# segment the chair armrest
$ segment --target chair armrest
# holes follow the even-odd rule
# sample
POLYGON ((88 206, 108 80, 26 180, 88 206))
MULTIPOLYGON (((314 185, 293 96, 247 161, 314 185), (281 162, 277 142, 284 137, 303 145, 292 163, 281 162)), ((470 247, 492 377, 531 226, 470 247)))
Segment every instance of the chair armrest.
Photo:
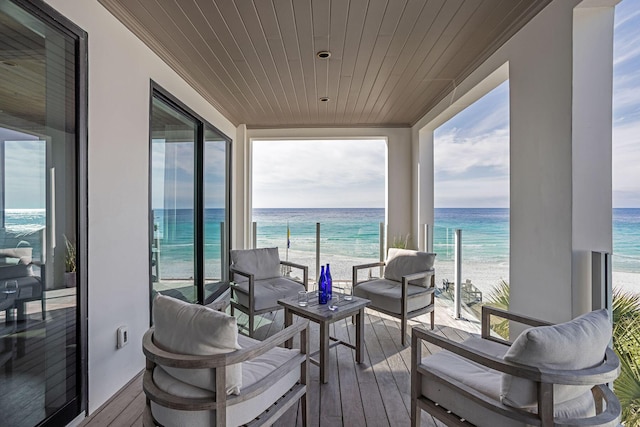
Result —
POLYGON ((282 265, 291 267, 296 268, 302 270, 303 274, 303 280, 302 284, 303 284, 306 290, 308 290, 308 266, 303 265, 287 261, 282 261, 281 259, 280 264, 282 265))
POLYGON ((529 326, 537 327, 538 326, 549 326, 553 324, 551 323, 523 315, 516 314, 505 310, 485 305, 482 306, 481 321, 481 334, 482 338, 503 344, 511 345, 509 341, 499 339, 491 336, 490 333, 490 318, 492 315, 498 317, 508 320, 513 321, 529 326))
MULTIPOLYGON (((421 272, 419 272, 403 276, 402 275, 403 287, 405 283, 409 284, 408 283, 415 280, 430 277, 435 275, 435 269, 430 269, 432 270, 428 270, 421 272)), ((433 283, 429 286, 432 287, 433 283)))
POLYGON ((227 353, 203 356, 179 354, 164 350, 155 345, 153 341, 153 333, 156 328, 152 327, 145 333, 143 339, 143 352, 149 361, 161 365, 169 367, 190 369, 213 368, 218 368, 250 360, 263 354, 290 339, 297 334, 308 328, 309 321, 305 319, 300 319, 293 324, 265 340, 260 342, 253 346, 227 353))
POLYGON ((606 350, 604 362, 598 366, 577 370, 561 370, 541 368, 509 362, 460 343, 447 339, 427 330, 415 326, 412 331, 412 340, 416 339, 416 345, 420 344, 419 340, 424 340, 464 358, 497 371, 533 381, 544 383, 571 385, 587 385, 600 384, 613 381, 618 375, 620 361, 610 347, 606 350))
POLYGON ((237 274, 241 276, 246 277, 249 281, 251 283, 255 282, 254 281, 254 275, 250 273, 240 270, 232 266, 230 268, 230 272, 234 274, 234 275, 237 274))
POLYGON ((382 267, 386 265, 387 264, 383 261, 379 261, 379 262, 357 265, 352 267, 352 271, 353 275, 352 284, 353 287, 357 286, 360 282, 357 281, 357 272, 362 269, 377 267, 382 267))

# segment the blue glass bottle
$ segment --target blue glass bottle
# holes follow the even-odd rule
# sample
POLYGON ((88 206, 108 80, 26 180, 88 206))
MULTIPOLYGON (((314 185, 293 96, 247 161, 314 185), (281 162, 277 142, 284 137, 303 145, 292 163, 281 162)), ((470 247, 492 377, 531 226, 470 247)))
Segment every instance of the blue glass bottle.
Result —
POLYGON ((332 279, 330 271, 330 266, 328 263, 326 266, 325 274, 327 286, 326 284, 327 294, 328 295, 327 300, 330 300, 332 296, 332 279))
POLYGON ((318 288, 318 294, 319 304, 327 304, 328 300, 327 285, 327 283, 324 266, 321 266, 321 271, 319 279, 318 288))

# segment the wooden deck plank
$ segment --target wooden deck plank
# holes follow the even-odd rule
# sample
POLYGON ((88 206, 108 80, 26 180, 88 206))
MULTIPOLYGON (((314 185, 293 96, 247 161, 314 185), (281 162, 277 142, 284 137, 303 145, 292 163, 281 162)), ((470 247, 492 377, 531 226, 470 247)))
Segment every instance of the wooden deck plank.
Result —
MULTIPOLYGON (((333 347, 329 351, 328 376, 328 383, 320 385, 320 403, 321 419, 322 425, 335 425, 336 420, 340 419, 340 425, 342 425, 342 411, 340 391, 340 382, 338 368, 338 362, 337 347, 333 347)), ((336 323, 342 322, 341 321, 329 325, 329 336, 336 337, 336 323)))
MULTIPOLYGON (((368 312, 365 310, 365 343, 364 360, 362 364, 356 364, 355 372, 359 388, 365 416, 365 425, 375 427, 388 427, 390 424, 384 406, 380 388, 379 389, 369 352, 369 348, 370 344, 367 338, 366 331, 370 329, 368 312)), ((355 340, 355 328, 349 334, 351 340, 355 340)))
MULTIPOLYGON (((385 427, 409 424, 410 392, 410 346, 402 347, 400 343, 400 327, 398 320, 371 310, 365 310, 365 338, 364 363, 356 364, 353 350, 343 346, 338 346, 330 350, 329 382, 323 385, 319 381, 319 367, 311 365, 308 385, 310 426, 385 427)), ((83 426, 142 426, 141 412, 146 402, 142 389, 142 375, 141 373, 80 425, 83 426)), ((472 322, 454 320, 445 308, 436 307, 436 332, 457 341, 464 339, 475 331, 472 322)), ((256 319, 256 338, 264 339, 283 328, 283 312, 279 311, 272 314, 265 314, 256 319)), ((334 323, 331 327, 331 335, 344 341, 355 342, 355 327, 349 318, 334 323)), ((279 427, 302 426, 300 405, 292 408, 273 425, 279 427)), ((309 336, 311 353, 319 349, 319 325, 311 322, 309 336)), ((426 427, 440 427, 444 425, 423 412, 421 426, 426 427)), ((411 326, 429 327, 429 315, 410 321, 411 326)), ((439 349, 425 345, 423 349, 424 356, 439 349)), ((240 318, 237 323, 246 322, 246 316, 238 314, 240 318)), ((299 343, 294 338, 294 346, 299 343)))
MULTIPOLYGON (((343 425, 354 426, 361 425, 365 417, 365 413, 358 384, 358 380, 355 372, 357 368, 354 351, 344 346, 337 346, 337 353, 338 371, 339 375, 341 403, 343 419, 343 425)), ((355 342, 355 325, 351 324, 351 319, 344 319, 337 325, 335 333, 337 338, 344 341, 351 342, 355 342)))
POLYGON ((143 371, 136 376, 130 382, 111 398, 111 400, 97 410, 80 424, 81 427, 88 426, 94 427, 111 426, 117 426, 114 422, 119 415, 137 398, 141 397, 144 402, 144 394, 142 388, 142 383, 143 371))
POLYGON ((392 367, 383 350, 375 330, 382 325, 382 319, 375 313, 367 313, 370 327, 365 329, 365 339, 372 366, 380 392, 385 411, 389 420, 393 420, 394 425, 408 425, 410 421, 409 416, 409 411, 405 405, 401 395, 403 391, 398 386, 394 377, 392 367))

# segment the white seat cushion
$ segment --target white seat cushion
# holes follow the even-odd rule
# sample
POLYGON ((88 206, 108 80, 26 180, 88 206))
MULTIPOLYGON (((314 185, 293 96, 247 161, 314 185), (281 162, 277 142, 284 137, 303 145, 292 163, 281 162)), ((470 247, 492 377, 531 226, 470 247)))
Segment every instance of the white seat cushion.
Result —
MULTIPOLYGON (((259 280, 254 283, 254 309, 259 310, 271 308, 280 308, 276 300, 290 297, 297 296, 298 292, 306 290, 303 285, 292 280, 282 277, 276 277, 268 279, 259 280)), ((249 302, 248 293, 236 292, 235 294, 236 300, 239 304, 245 307, 249 307, 249 302)), ((236 283, 236 286, 248 292, 249 288, 248 281, 236 283)))
MULTIPOLYGON (((501 397, 501 373, 461 357, 449 351, 443 350, 433 355, 423 358, 422 363, 431 373, 446 378, 453 378, 491 399, 499 405, 501 397)), ((421 391, 422 395, 439 404, 456 414, 467 419, 475 425, 504 427, 519 426, 524 425, 500 416, 466 399, 452 387, 422 378, 421 391)), ((573 417, 580 418, 595 415, 595 410, 590 390, 576 399, 564 402, 555 406, 554 417, 573 417)), ((475 337, 464 340, 464 344, 486 354, 496 357, 502 357, 509 347, 494 342, 475 337)), ((526 408, 530 412, 535 412, 537 408, 526 408)))
MULTIPOLYGON (((402 284, 398 282, 385 279, 376 279, 358 284, 353 290, 354 295, 363 298, 371 300, 371 308, 379 308, 395 314, 401 314, 401 306, 402 284)), ((415 285, 408 285, 407 292, 408 296, 407 307, 408 312, 420 309, 428 306, 431 302, 430 294, 427 288, 415 285)))
MULTIPOLYGON (((541 368, 565 370, 575 370, 593 367, 603 362, 606 349, 611 339, 612 327, 606 310, 599 310, 582 315, 571 321, 551 326, 530 328, 521 333, 516 339, 504 357, 507 361, 541 368)), ((505 374, 502 379, 502 402, 513 407, 524 408, 536 405, 537 399, 535 382, 505 374)), ((592 387, 589 386, 554 385, 554 402, 562 402, 576 398, 592 387)))
MULTIPOLYGON (((227 425, 234 426, 245 424, 254 419, 271 405, 299 381, 300 377, 300 369, 296 368, 289 372, 263 393, 239 403, 233 403, 233 397, 229 398, 227 408, 227 425)), ((250 361, 242 363, 242 384, 245 389, 258 381, 280 366, 299 354, 299 350, 291 350, 277 347, 250 361)), ((215 425, 215 411, 185 411, 170 409, 151 403, 152 413, 156 421, 167 427, 176 426, 204 426, 215 425)), ((180 381, 170 375, 161 367, 156 367, 153 374, 154 383, 162 390, 177 396, 192 398, 200 398, 213 397, 214 393, 180 381)), ((259 341, 240 335, 238 339, 240 344, 244 348, 252 346, 259 341)))
MULTIPOLYGON (((239 349, 237 324, 235 318, 226 314, 198 304, 192 304, 170 297, 158 294, 154 300, 153 306, 154 332, 154 342, 159 348, 180 354, 205 356, 232 352, 239 349)), ((165 367, 166 371, 180 381, 205 389, 215 391, 215 369, 182 369, 165 367)), ((239 394, 242 384, 242 373, 240 365, 236 364, 226 367, 226 381, 227 393, 239 394)))

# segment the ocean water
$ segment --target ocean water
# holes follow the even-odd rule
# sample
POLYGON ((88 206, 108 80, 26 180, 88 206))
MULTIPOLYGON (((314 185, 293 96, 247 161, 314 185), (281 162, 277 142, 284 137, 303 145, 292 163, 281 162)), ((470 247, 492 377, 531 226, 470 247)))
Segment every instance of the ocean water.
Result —
MULTIPOLYGON (((278 247, 282 258, 310 266, 310 278, 315 278, 316 223, 320 223, 320 260, 322 264, 331 263, 334 279, 350 281, 352 265, 380 260, 380 223, 384 222, 384 209, 254 209, 253 219, 257 224, 257 247, 278 247), (287 249, 287 225, 289 229, 289 246, 287 249)), ((474 278, 487 276, 487 286, 494 284, 502 277, 508 276, 509 232, 509 209, 456 209, 443 208, 435 210, 434 249, 437 254, 436 266, 441 265, 438 276, 454 279, 449 269, 453 262, 454 229, 462 228, 463 252, 463 276, 474 278)), ((193 216, 191 210, 179 210, 173 213, 153 212, 159 226, 156 235, 160 240, 163 260, 161 275, 166 278, 187 278, 193 276, 193 216)), ((619 272, 640 274, 640 209, 613 209, 614 273, 619 272)), ((205 214, 205 269, 208 277, 214 277, 220 273, 220 245, 223 210, 210 208, 205 214)), ((45 226, 44 210, 23 209, 6 211, 5 226, 9 229, 28 232, 45 226)))

